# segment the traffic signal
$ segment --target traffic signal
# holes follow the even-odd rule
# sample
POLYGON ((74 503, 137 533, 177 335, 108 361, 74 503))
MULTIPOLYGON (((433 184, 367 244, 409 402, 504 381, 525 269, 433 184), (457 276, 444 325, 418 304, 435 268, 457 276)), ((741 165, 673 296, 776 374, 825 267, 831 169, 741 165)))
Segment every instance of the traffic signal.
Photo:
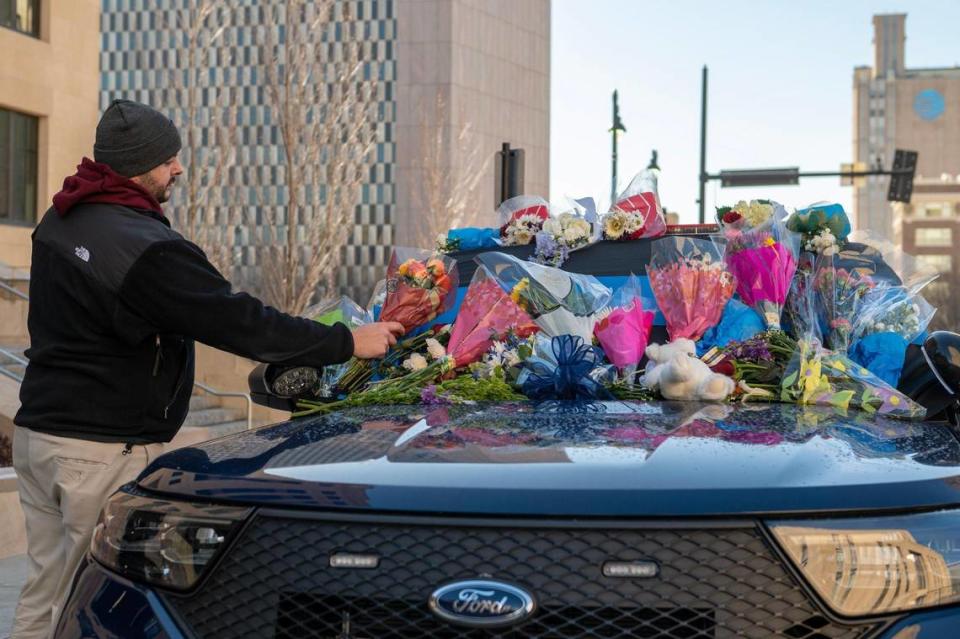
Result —
POLYGON ((896 149, 894 158, 889 188, 886 201, 909 203, 911 198, 918 157, 918 152, 896 149))
POLYGON ((497 208, 502 202, 524 193, 524 149, 512 149, 508 143, 503 143, 501 151, 495 152, 494 162, 495 166, 494 201, 497 208))

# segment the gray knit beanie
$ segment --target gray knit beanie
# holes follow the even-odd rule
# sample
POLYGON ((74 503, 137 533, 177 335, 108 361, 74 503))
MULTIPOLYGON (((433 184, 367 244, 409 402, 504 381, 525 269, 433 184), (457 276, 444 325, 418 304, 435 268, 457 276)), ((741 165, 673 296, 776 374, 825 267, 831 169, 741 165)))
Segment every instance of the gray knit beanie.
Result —
POLYGON ((179 152, 181 145, 179 131, 171 120, 150 106, 124 99, 115 99, 104 112, 97 127, 94 154, 95 161, 105 163, 118 173, 126 177, 133 177, 147 172, 173 157, 179 152))

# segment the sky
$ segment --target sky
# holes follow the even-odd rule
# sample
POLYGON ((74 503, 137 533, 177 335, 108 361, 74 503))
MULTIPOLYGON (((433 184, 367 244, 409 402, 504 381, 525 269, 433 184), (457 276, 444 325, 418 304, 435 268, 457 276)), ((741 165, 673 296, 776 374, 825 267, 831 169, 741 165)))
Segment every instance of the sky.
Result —
MULTIPOLYGON (((619 188, 625 187, 633 175, 647 166, 652 148, 659 152, 661 202, 667 209, 680 212, 681 222, 696 222, 698 190, 701 68, 709 66, 707 172, 716 173, 723 169, 798 166, 803 170, 838 171, 841 163, 852 161, 852 82, 854 66, 873 65, 873 14, 906 13, 906 67, 960 66, 959 1, 809 0, 726 0, 722 3, 704 0, 552 0, 550 197, 555 203, 564 197, 594 196, 605 209, 610 200, 612 91, 618 88, 621 118, 627 130, 619 140, 619 188)), ((708 182, 706 197, 708 222, 715 205, 767 196, 793 208, 821 201, 839 201, 850 211, 852 188, 839 186, 839 178, 808 178, 797 186, 720 189, 719 182, 708 182)))

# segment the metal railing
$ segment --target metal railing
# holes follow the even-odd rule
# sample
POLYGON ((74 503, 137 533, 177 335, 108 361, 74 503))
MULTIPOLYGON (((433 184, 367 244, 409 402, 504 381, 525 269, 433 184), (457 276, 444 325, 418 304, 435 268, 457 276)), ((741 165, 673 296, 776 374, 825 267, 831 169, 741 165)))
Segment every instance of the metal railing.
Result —
POLYGON ((246 421, 247 425, 245 429, 250 430, 252 427, 252 417, 253 403, 249 393, 226 391, 220 391, 199 382, 194 382, 194 387, 198 388, 207 393, 219 397, 227 397, 242 398, 246 401, 247 411, 246 421))
MULTIPOLYGON (((28 365, 28 360, 4 348, 0 348, 0 357, 10 360, 16 364, 24 367, 28 365)), ((12 379, 19 383, 23 383, 23 376, 12 371, 7 368, 7 364, 0 364, 0 374, 12 379)))
POLYGON ((26 293, 16 288, 1 280, 0 281, 0 290, 1 290, 21 300, 25 301, 29 301, 29 297, 26 293))

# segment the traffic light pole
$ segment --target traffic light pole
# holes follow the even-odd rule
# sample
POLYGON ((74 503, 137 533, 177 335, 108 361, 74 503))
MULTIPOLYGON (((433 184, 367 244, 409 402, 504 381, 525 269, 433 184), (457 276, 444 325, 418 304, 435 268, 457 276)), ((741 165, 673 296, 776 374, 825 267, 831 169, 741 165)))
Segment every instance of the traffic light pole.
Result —
POLYGON ((705 224, 705 190, 707 173, 706 170, 706 145, 707 123, 707 94, 708 72, 707 66, 705 64, 702 70, 701 109, 700 153, 699 182, 699 197, 698 201, 699 211, 698 219, 700 224, 705 224))

